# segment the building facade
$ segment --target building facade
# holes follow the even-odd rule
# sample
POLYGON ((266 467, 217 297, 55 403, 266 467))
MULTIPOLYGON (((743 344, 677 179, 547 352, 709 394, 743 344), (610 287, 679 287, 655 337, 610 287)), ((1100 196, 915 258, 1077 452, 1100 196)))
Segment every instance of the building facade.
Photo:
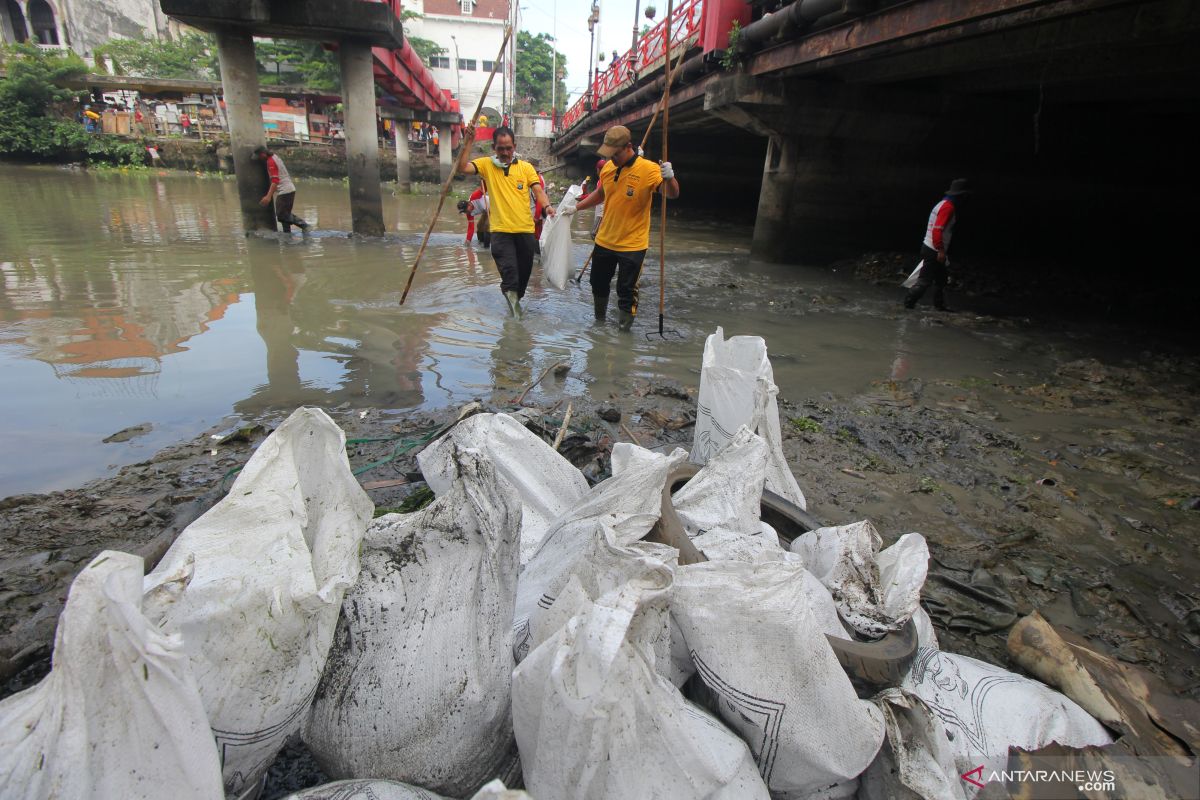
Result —
POLYGON ((44 47, 69 48, 86 59, 91 59, 96 48, 114 38, 171 38, 178 28, 160 11, 157 0, 0 0, 0 38, 4 43, 35 42, 44 47))
MULTIPOLYGON (((424 14, 424 18, 405 23, 405 29, 410 35, 432 40, 445 50, 442 55, 432 58, 430 66, 432 74, 440 86, 451 90, 459 101, 464 118, 473 113, 491 71, 504 35, 504 26, 510 12, 509 0, 413 0, 405 4, 406 9, 424 14)), ((501 71, 493 82, 486 106, 499 110, 504 90, 501 71)), ((489 118, 488 125, 496 125, 498 120, 489 118)))

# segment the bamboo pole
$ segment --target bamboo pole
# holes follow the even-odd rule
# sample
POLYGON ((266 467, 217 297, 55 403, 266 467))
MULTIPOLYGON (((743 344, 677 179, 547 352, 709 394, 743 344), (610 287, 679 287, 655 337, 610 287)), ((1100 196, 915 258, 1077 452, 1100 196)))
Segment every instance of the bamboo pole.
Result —
MULTIPOLYGON (((407 280, 400 304, 404 305, 410 291, 416 272, 453 180, 457 172, 457 162, 447 178, 442 188, 438 203, 425 234, 407 280)), ((474 143, 474 126, 480 114, 493 80, 499 67, 512 32, 511 26, 506 26, 504 38, 491 73, 480 96, 476 109, 469 121, 470 133, 464 137, 462 147, 468 154, 474 143)))

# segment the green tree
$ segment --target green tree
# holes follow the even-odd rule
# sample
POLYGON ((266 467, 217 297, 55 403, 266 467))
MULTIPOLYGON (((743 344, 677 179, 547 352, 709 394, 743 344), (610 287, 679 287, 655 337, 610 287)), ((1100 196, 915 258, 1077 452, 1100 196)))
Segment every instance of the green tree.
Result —
POLYGON ((556 78, 558 83, 556 102, 558 112, 565 109, 567 94, 564 79, 566 72, 566 57, 559 51, 555 60, 551 36, 544 33, 533 35, 526 31, 519 31, 517 38, 518 56, 516 60, 516 98, 514 106, 518 111, 538 112, 551 110, 552 71, 556 66, 558 74, 556 78))
POLYGON ((97 55, 112 59, 116 71, 120 74, 138 77, 213 80, 219 79, 219 69, 215 41, 210 34, 186 33, 175 41, 160 41, 143 39, 114 39, 96 49, 97 55))
POLYGON ((261 83, 268 85, 298 84, 305 87, 334 92, 340 91, 340 68, 336 52, 326 50, 320 43, 309 40, 289 40, 261 40, 255 42, 256 59, 258 63, 261 83))
MULTIPOLYGON (((447 53, 446 48, 440 46, 432 40, 409 35, 407 27, 404 27, 404 37, 412 48, 428 67, 431 57, 447 53)), ((403 10, 401 18, 402 24, 412 20, 423 19, 423 15, 415 11, 403 10)))
POLYGON ((105 161, 115 163, 137 163, 144 155, 141 145, 107 136, 89 134, 71 116, 85 91, 63 88, 62 84, 73 82, 87 74, 86 64, 71 51, 44 51, 32 44, 20 44, 0 50, 0 60, 8 76, 0 83, 0 155, 37 159, 85 158, 90 161, 105 161))

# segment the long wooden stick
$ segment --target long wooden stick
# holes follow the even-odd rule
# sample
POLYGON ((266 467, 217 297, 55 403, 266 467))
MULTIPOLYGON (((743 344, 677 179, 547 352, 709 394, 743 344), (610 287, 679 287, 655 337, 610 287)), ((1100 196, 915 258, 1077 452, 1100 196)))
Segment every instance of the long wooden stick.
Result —
POLYGON ((666 70, 666 81, 663 100, 656 106, 652 117, 641 142, 640 147, 644 148, 649 138, 659 114, 664 107, 665 103, 669 98, 669 92, 671 84, 674 80, 681 70, 679 68, 687 51, 682 52, 676 60, 675 68, 672 70, 668 51, 664 57, 664 67, 666 70))
MULTIPOLYGON (((410 291, 418 267, 457 171, 456 161, 442 188, 438 203, 425 234, 407 280, 400 304, 404 304, 410 291)), ((511 26, 506 25, 504 38, 492 70, 481 94, 474 113, 468 122, 471 131, 463 140, 462 147, 468 154, 474 143, 474 126, 481 112, 492 82, 498 70, 512 32, 511 26)))
POLYGON ((573 412, 573 402, 569 402, 565 414, 562 424, 553 442, 552 449, 557 451, 564 438, 566 432, 573 412))
MULTIPOLYGON (((668 162, 669 97, 672 77, 670 59, 670 35, 672 24, 673 0, 668 0, 667 17, 664 35, 665 45, 665 63, 667 72, 663 103, 662 146, 662 162, 668 162)), ((665 283, 665 250, 667 230, 667 196, 665 186, 662 195, 660 223, 660 298, 658 320, 658 334, 664 335, 665 283)))

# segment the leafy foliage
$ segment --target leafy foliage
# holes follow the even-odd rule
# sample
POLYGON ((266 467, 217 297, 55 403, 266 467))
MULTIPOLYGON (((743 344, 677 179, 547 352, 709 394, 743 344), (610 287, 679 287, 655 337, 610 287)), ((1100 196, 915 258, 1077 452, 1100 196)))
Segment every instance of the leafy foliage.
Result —
POLYGON ((337 53, 325 50, 319 42, 304 40, 282 40, 259 40, 255 42, 256 59, 259 66, 260 82, 265 85, 301 85, 305 87, 334 92, 340 91, 340 68, 337 53))
MULTIPOLYGON (((447 50, 431 40, 410 35, 406 26, 403 32, 406 40, 412 48, 428 67, 431 57, 444 54, 447 50)), ((423 14, 408 10, 403 10, 401 17, 402 24, 411 20, 423 19, 423 14)))
POLYGON ((722 52, 720 62, 722 68, 727 71, 733 70, 741 63, 741 57, 738 51, 742 32, 740 24, 738 20, 733 20, 728 36, 728 46, 726 50, 722 52))
POLYGON ((83 93, 57 85, 83 76, 88 72, 85 63, 72 53, 61 51, 44 51, 31 44, 20 44, 4 49, 2 55, 7 78, 0 82, 0 154, 24 158, 53 159, 80 157, 89 161, 122 164, 142 163, 144 151, 140 144, 112 137, 87 133, 82 126, 67 116, 83 93))
POLYGON ((552 89, 552 71, 556 65, 558 74, 554 77, 558 83, 556 102, 560 112, 565 109, 567 94, 564 79, 566 72, 566 57, 559 51, 555 63, 552 37, 544 33, 533 35, 526 31, 518 31, 517 44, 519 55, 516 61, 516 99, 515 106, 518 111, 529 112, 550 111, 552 89))
POLYGON ((120 74, 138 77, 213 80, 219 79, 219 69, 214 38, 210 34, 186 33, 176 41, 159 41, 143 39, 114 39, 96 49, 96 54, 112 59, 116 71, 120 74))

